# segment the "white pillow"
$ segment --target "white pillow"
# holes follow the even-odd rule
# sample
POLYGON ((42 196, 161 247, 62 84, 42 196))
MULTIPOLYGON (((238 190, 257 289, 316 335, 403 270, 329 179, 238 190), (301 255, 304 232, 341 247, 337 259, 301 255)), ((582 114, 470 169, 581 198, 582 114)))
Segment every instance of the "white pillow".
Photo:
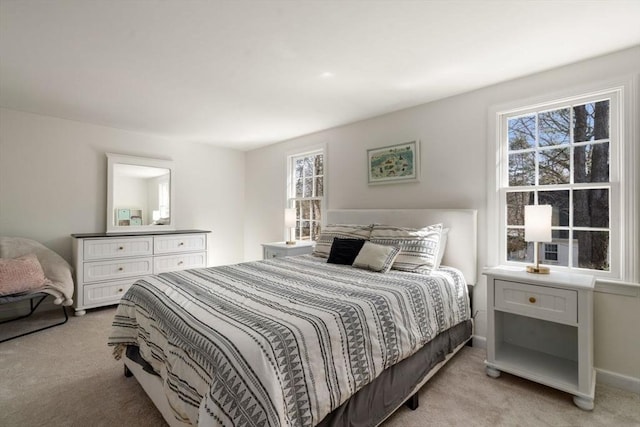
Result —
POLYGON ((446 246, 449 229, 450 228, 443 228, 441 232, 440 240, 439 242, 438 253, 437 255, 435 264, 434 269, 438 269, 441 264, 444 254, 446 246))
POLYGON ((389 270, 400 251, 400 247, 376 244, 366 241, 357 256, 353 263, 353 267, 366 269, 378 272, 385 273, 389 270))

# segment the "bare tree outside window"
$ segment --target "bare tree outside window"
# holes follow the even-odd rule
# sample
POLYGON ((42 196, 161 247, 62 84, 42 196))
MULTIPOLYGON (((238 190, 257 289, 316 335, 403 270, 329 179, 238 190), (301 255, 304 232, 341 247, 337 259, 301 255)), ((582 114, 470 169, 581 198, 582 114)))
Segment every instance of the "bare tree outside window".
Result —
POLYGON ((291 175, 289 179, 291 183, 288 202, 289 206, 296 209, 295 240, 316 240, 320 232, 322 216, 322 202, 324 195, 324 157, 321 151, 289 157, 291 175))
POLYGON ((528 262, 532 260, 533 245, 524 241, 524 206, 532 204, 550 204, 553 208, 553 243, 547 246, 554 249, 553 254, 543 262, 569 267, 608 271, 610 267, 610 170, 610 99, 601 99, 590 102, 564 106, 560 108, 511 117, 506 120, 506 142, 508 160, 507 171, 508 177, 505 190, 507 260, 528 262))

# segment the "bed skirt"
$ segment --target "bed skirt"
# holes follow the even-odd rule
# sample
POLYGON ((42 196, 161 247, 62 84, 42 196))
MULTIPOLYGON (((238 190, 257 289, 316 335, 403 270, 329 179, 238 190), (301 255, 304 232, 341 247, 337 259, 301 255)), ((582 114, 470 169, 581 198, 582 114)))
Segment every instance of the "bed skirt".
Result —
MULTIPOLYGON (((348 400, 329 414, 319 423, 317 427, 368 427, 380 424, 414 394, 434 368, 445 360, 447 356, 471 338, 473 331, 473 320, 467 320, 438 335, 431 341, 421 348, 417 353, 384 371, 373 381, 364 387, 348 400)), ((141 366, 146 373, 157 376, 151 367, 140 355, 137 346, 128 346, 126 352, 126 358, 141 366)))
POLYGON ((471 338, 473 328, 472 320, 467 320, 438 335, 412 356, 387 369, 373 381, 364 387, 343 404, 328 415, 317 425, 321 427, 360 427, 377 425, 387 418, 411 396, 416 388, 437 364, 445 360, 446 356, 459 346, 471 338))

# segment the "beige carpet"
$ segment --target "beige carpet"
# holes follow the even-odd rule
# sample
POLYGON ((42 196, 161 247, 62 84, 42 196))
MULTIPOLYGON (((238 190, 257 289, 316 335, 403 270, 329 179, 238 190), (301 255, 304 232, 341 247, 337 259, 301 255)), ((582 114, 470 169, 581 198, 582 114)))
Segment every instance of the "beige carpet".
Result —
MULTIPOLYGON (((71 317, 66 325, 0 344, 0 427, 57 426, 162 426, 166 425, 134 378, 124 378, 122 363, 111 359, 111 349, 105 345, 114 308, 90 310, 84 317, 71 317)), ((574 406, 570 395, 505 374, 496 380, 485 376, 483 366, 484 350, 467 347, 424 387, 420 394, 420 406, 415 412, 403 407, 385 423, 383 427, 443 426, 640 426, 640 395, 603 385, 597 385, 594 412, 583 411, 574 406)), ((13 328, 3 324, 0 328, 0 339, 13 328)))

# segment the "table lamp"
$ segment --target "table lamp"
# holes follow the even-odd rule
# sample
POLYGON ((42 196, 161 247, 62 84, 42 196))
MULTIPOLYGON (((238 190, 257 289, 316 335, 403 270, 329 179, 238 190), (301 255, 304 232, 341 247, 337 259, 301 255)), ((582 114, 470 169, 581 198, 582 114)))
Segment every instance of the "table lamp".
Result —
POLYGON ((292 233, 291 229, 296 227, 296 220, 297 222, 296 213, 296 209, 292 208, 286 208, 285 211, 285 228, 289 230, 290 240, 286 241, 286 245, 296 245, 295 236, 294 232, 292 233))
POLYGON ((549 274, 549 267, 539 266, 539 242, 552 242, 552 205, 527 205, 525 208, 524 223, 525 221, 525 236, 524 240, 528 242, 534 242, 534 259, 535 265, 527 266, 526 271, 530 273, 549 274))

